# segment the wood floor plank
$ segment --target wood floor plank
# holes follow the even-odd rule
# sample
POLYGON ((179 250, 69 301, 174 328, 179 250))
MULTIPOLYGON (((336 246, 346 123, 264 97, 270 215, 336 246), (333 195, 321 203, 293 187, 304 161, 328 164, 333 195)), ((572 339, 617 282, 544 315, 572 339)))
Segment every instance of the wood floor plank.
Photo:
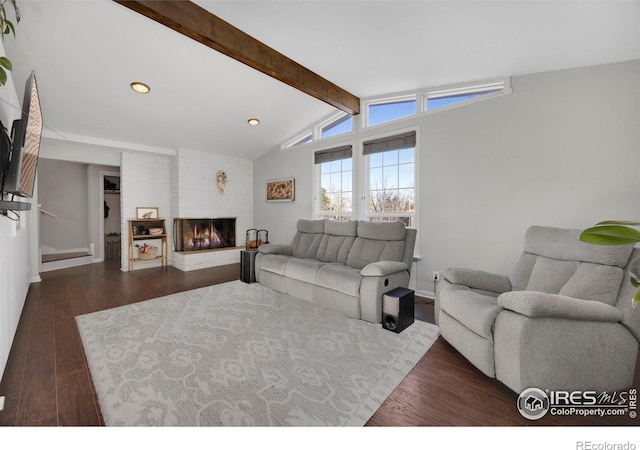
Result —
POLYGON ((16 425, 25 426, 57 425, 57 401, 55 371, 55 350, 53 328, 53 313, 51 305, 46 299, 37 305, 33 297, 28 297, 29 307, 28 312, 33 311, 33 320, 30 321, 28 329, 29 336, 22 352, 25 357, 24 370, 17 414, 16 425))

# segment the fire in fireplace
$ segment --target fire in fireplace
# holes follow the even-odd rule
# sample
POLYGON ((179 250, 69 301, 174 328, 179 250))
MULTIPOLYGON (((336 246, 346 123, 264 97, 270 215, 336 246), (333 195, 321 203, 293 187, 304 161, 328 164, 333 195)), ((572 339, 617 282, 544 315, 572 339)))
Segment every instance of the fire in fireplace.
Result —
POLYGON ((235 240, 236 218, 210 218, 196 219, 176 218, 174 221, 174 246, 176 251, 192 251, 235 247, 235 240))

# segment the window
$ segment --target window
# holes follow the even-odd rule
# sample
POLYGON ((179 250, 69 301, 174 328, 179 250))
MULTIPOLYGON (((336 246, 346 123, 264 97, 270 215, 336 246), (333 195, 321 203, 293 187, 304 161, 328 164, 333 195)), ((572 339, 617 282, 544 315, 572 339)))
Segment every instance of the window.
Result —
POLYGON ((429 111, 451 105, 464 102, 484 96, 504 92, 505 88, 505 81, 480 85, 462 87, 428 92, 425 97, 425 110, 429 111))
POLYGON ((318 209, 320 217, 338 220, 350 220, 353 210, 353 182, 352 149, 352 145, 346 145, 341 147, 315 152, 315 163, 319 168, 319 178, 320 182, 318 200, 318 209))
POLYGON ((350 115, 345 115, 325 126, 321 128, 320 135, 322 139, 346 133, 353 131, 353 117, 350 115))
POLYGON ((312 142, 313 138, 312 132, 308 132, 306 133, 298 136, 287 143, 283 145, 283 148, 289 148, 293 147, 307 143, 312 142))
POLYGON ((388 101, 369 104, 367 110, 367 125, 371 126, 387 122, 404 117, 416 114, 416 101, 414 96, 413 98, 397 99, 392 101, 388 101))
POLYGON ((404 134, 387 137, 366 142, 363 145, 363 153, 367 158, 367 201, 368 207, 366 213, 368 220, 377 221, 389 221, 402 220, 408 227, 414 227, 414 221, 416 208, 415 183, 416 155, 415 156, 416 133, 412 131, 404 134))

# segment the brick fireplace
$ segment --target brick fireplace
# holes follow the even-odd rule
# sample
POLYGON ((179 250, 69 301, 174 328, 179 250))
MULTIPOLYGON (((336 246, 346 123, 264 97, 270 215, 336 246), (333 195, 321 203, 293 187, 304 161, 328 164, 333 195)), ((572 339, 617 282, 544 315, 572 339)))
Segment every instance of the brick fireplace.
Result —
POLYGON ((173 223, 174 243, 174 250, 180 252, 191 252, 215 249, 234 248, 236 245, 236 218, 176 218, 173 223))

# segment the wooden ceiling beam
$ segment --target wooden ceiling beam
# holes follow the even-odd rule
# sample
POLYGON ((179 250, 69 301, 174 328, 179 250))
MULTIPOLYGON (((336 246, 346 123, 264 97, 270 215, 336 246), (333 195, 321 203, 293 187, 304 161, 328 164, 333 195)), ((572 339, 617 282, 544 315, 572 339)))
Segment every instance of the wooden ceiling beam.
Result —
POLYGON ((118 3, 226 55, 286 84, 352 115, 360 113, 360 102, 359 98, 313 72, 237 28, 190 1, 113 0, 118 3))

